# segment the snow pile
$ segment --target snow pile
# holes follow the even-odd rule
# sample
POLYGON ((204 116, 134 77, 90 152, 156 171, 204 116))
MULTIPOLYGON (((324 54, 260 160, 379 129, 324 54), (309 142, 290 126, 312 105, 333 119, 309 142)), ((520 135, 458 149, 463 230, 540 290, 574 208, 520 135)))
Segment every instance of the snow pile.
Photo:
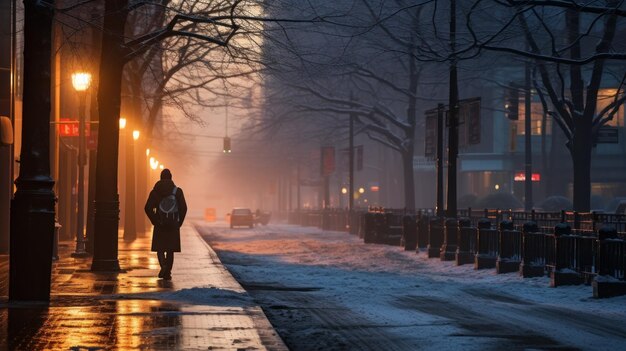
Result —
MULTIPOLYGON (((545 348, 566 346, 590 349, 603 345, 610 349, 626 349, 626 296, 608 299, 593 299, 591 286, 570 286, 549 288, 549 277, 524 279, 515 273, 497 275, 494 269, 474 270, 472 265, 457 266, 452 262, 443 262, 438 259, 428 259, 425 253, 406 252, 399 247, 363 243, 359 238, 340 232, 324 232, 316 228, 281 225, 272 225, 251 230, 230 230, 222 226, 201 227, 200 231, 218 253, 222 261, 242 284, 286 287, 297 292, 281 291, 250 292, 270 310, 270 319, 293 334, 293 338, 315 335, 330 327, 345 341, 349 329, 353 337, 366 338, 371 334, 366 331, 359 332, 353 325, 371 325, 395 336, 389 340, 406 340, 398 349, 476 349, 508 347, 512 344, 500 344, 506 339, 518 348, 545 348), (313 313, 314 317, 297 319, 293 314, 302 311, 343 311, 330 317, 313 313), (323 326, 310 325, 320 320, 325 321, 323 326), (440 338, 447 335, 455 338, 440 338)), ((360 349, 358 344, 346 348, 360 349)))

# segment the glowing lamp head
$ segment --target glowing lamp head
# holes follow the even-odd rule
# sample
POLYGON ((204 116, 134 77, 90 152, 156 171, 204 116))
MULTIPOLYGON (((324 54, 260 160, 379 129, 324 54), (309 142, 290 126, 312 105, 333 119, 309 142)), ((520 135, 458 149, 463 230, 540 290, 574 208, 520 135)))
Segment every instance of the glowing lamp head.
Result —
POLYGON ((81 91, 86 91, 90 86, 92 77, 90 73, 84 72, 77 72, 72 74, 71 79, 72 77, 72 84, 75 90, 80 92, 81 91))
POLYGON ((133 138, 133 140, 138 140, 140 136, 140 131, 138 130, 134 130, 132 134, 133 138))
POLYGON ((119 120, 119 127, 120 129, 124 129, 126 126, 127 122, 126 118, 122 117, 120 117, 119 120))
POLYGON ((341 192, 342 194, 346 194, 348 192, 347 188, 343 187, 342 186, 341 192))
POLYGON ((148 147, 146 150, 146 156, 149 156, 150 154, 150 150, 148 147))
POLYGON ((150 157, 149 161, 150 165, 150 167, 154 170, 156 170, 158 167, 159 162, 153 157, 150 157))
POLYGON ((159 165, 159 168, 162 170, 165 168, 163 164, 159 165))
POLYGON ((363 187, 360 187, 358 190, 359 193, 362 194, 366 191, 365 190, 363 187))

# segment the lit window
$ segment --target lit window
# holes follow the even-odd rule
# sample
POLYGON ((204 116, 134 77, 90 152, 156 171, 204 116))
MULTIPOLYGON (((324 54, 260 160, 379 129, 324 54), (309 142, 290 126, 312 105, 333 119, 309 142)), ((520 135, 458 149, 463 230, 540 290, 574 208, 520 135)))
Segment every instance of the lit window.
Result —
MULTIPOLYGON (((546 126, 543 125, 544 112, 543 107, 540 101, 533 101, 538 97, 534 94, 531 101, 531 135, 542 135, 542 128, 546 128, 546 135, 550 135, 552 131, 552 121, 550 116, 546 116, 546 126)), ((516 122, 518 123, 517 128, 517 135, 525 135, 525 103, 524 94, 520 94, 518 110, 518 116, 519 118, 516 122)))
MULTIPOLYGON (((598 93, 598 98, 596 108, 596 113, 602 113, 603 109, 610 105, 614 100, 618 89, 600 89, 598 93)), ((605 124, 609 126, 619 127, 624 126, 624 103, 619 108, 618 112, 615 113, 612 120, 605 124)))

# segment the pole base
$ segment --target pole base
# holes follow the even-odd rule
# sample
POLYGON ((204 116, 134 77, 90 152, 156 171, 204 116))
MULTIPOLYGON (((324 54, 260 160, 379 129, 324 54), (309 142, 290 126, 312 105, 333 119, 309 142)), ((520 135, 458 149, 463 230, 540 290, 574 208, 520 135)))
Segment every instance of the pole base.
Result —
POLYGON ((471 253, 468 251, 457 251, 455 254, 455 262, 457 266, 463 265, 466 264, 470 264, 474 263, 474 258, 475 255, 471 253))
POLYGON ((434 246, 430 246, 430 244, 427 248, 428 258, 439 258, 440 256, 440 247, 434 246))
POLYGON ((611 277, 600 276, 595 278, 592 283, 593 290, 593 294, 594 298, 602 298, 618 296, 622 295, 626 295, 626 281, 621 281, 611 277))
POLYGON ((475 256, 474 267, 475 270, 496 268, 496 257, 492 256, 482 255, 478 255, 478 254, 475 256))
POLYGON ((76 258, 83 258, 90 257, 90 254, 88 252, 84 251, 77 251, 72 253, 71 252, 71 257, 76 258))
POLYGON ((503 259, 499 259, 496 263, 496 273, 499 274, 515 272, 518 272, 520 268, 520 262, 518 261, 511 261, 503 259))
POLYGON ((120 272, 121 270, 118 259, 110 260, 96 260, 94 259, 93 263, 92 261, 91 271, 96 272, 120 272))
POLYGON ((523 278, 542 277, 545 275, 545 270, 544 266, 526 264, 522 263, 520 265, 520 271, 519 269, 520 274, 523 278))

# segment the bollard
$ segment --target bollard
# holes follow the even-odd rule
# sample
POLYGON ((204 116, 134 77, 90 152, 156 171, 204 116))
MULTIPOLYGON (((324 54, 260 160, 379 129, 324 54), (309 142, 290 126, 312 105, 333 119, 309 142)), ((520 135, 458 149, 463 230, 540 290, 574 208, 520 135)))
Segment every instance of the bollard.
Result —
POLYGON ((432 258, 439 257, 441 247, 443 243, 443 232, 444 218, 440 217, 432 217, 429 222, 428 247, 427 245, 428 258, 432 258))
POLYGON ((363 235, 364 243, 373 243, 375 238, 376 228, 376 213, 370 212, 368 212, 364 214, 364 226, 363 235))
POLYGON ((495 268, 497 255, 498 234, 498 230, 491 228, 491 222, 487 219, 481 219, 478 224, 477 252, 475 256, 474 265, 474 269, 478 270, 488 268, 495 268))
POLYGON ((402 220, 403 226, 403 233, 402 238, 404 250, 408 251, 411 250, 415 250, 417 246, 417 224, 416 219, 412 216, 405 215, 402 220))
MULTIPOLYGON (((460 218, 458 224, 457 249, 455 253, 455 262, 457 266, 465 264, 473 263, 474 259, 476 242, 477 228, 473 227, 470 218, 460 218)), ((471 209, 467 212, 471 214, 471 209)))
POLYGON ((420 248, 424 249, 428 247, 429 227, 429 216, 422 214, 417 222, 417 245, 416 252, 419 252, 420 248))
POLYGON ((545 238, 544 234, 539 232, 539 228, 536 222, 532 221, 524 222, 522 233, 522 258, 519 271, 521 276, 525 278, 545 276, 545 238))
POLYGON ((552 262, 549 262, 548 266, 552 266, 550 272, 550 286, 555 287, 565 285, 578 285, 584 282, 583 278, 579 272, 575 271, 576 243, 576 237, 572 235, 571 225, 564 223, 558 223, 554 228, 552 262))
POLYGON ((592 281, 593 295, 596 298, 602 298, 622 295, 626 295, 626 241, 618 238, 617 231, 614 227, 603 226, 598 232, 597 249, 598 274, 592 281))
POLYGON ((518 272, 521 262, 521 253, 522 233, 518 231, 514 230, 514 225, 512 221, 508 220, 505 220, 499 223, 499 245, 498 256, 496 262, 496 273, 499 274, 514 272, 518 272))
POLYGON ((441 247, 440 254, 440 259, 443 261, 449 261, 454 260, 457 248, 457 240, 459 228, 458 224, 458 220, 455 218, 450 218, 445 221, 445 226, 443 242, 441 247))

